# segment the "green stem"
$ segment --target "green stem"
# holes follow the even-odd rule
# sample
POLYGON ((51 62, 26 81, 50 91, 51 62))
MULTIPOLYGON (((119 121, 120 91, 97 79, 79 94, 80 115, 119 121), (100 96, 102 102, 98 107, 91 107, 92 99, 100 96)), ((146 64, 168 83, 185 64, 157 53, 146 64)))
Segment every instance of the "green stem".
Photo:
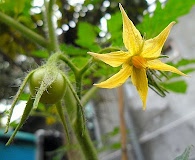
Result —
POLYGON ((83 122, 85 122, 84 110, 83 105, 82 105, 80 100, 72 85, 68 78, 64 75, 64 77, 69 87, 69 88, 73 95, 77 103, 77 107, 80 112, 81 112, 82 116, 83 121, 82 119, 81 123, 82 121, 82 128, 83 126, 83 128, 86 128, 84 127, 85 125, 83 122))
POLYGON ((79 98, 80 99, 81 99, 82 81, 83 75, 88 68, 89 70, 90 65, 91 66, 93 58, 91 58, 83 68, 79 70, 66 56, 61 54, 59 57, 59 59, 60 59, 66 63, 72 70, 74 73, 76 81, 76 91, 79 98))
MULTIPOLYGON (((91 140, 87 129, 86 128, 83 132, 83 124, 85 127, 85 118, 82 118, 83 115, 81 109, 77 103, 77 109, 76 114, 77 116, 74 126, 75 133, 78 140, 85 156, 86 160, 94 160, 98 159, 96 150, 95 149, 91 140), (90 152, 89 150, 90 147, 90 152)), ((82 81, 83 74, 80 73, 82 72, 77 72, 79 73, 75 74, 76 82, 76 91, 79 98, 80 99, 81 99, 82 81)))
POLYGON ((80 99, 81 99, 81 95, 82 85, 82 76, 83 78, 82 74, 78 73, 76 75, 75 73, 76 85, 76 92, 79 98, 80 99))
POLYGON ((92 66, 93 58, 90 58, 88 62, 85 64, 83 68, 81 68, 79 72, 81 75, 85 73, 85 71, 86 71, 90 68, 91 64, 92 66))
POLYGON ((76 119, 77 102, 76 102, 72 92, 71 93, 70 87, 67 87, 66 94, 66 96, 64 96, 64 101, 68 116, 67 114, 67 116, 69 119, 71 125, 70 126, 70 131, 69 129, 70 137, 71 145, 76 145, 79 147, 77 148, 72 148, 72 150, 69 150, 68 153, 68 157, 72 160, 85 160, 83 152, 81 148, 80 144, 79 144, 75 134, 73 125, 76 119))
POLYGON ((30 29, 16 21, 16 20, 1 12, 0 13, 0 20, 4 23, 11 27, 12 27, 17 30, 21 32, 25 37, 31 40, 41 46, 45 48, 47 48, 49 46, 48 43, 45 38, 44 38, 30 29))
POLYGON ((50 46, 49 44, 50 51, 55 52, 53 51, 57 51, 61 50, 59 48, 59 46, 56 33, 55 31, 56 31, 54 26, 53 17, 53 8, 52 8, 55 3, 56 0, 51 0, 48 2, 45 0, 44 4, 45 2, 46 13, 46 17, 48 28, 49 38, 49 42, 50 46))
MULTIPOLYGON (((73 126, 75 134, 83 152, 85 156, 86 160, 96 160, 98 159, 96 150, 91 140, 88 132, 86 128, 85 130, 85 123, 84 110, 80 100, 77 94, 71 84, 68 78, 66 76, 65 78, 68 84, 70 90, 68 91, 71 91, 73 96, 74 96, 74 99, 72 99, 73 103, 76 99, 76 107, 71 106, 73 107, 71 108, 75 108, 76 112, 76 121, 74 122, 74 126, 73 126)), ((70 105, 69 107, 71 107, 70 105)))
POLYGON ((83 152, 85 156, 86 160, 98 160, 98 158, 96 150, 91 140, 87 129, 86 128, 84 132, 82 133, 84 134, 81 134, 82 128, 83 130, 82 125, 82 123, 81 112, 77 112, 77 119, 74 125, 74 129, 77 139, 78 140, 83 152))
POLYGON ((60 59, 66 63, 71 69, 74 73, 75 73, 79 72, 78 68, 70 61, 66 55, 61 54, 59 57, 59 59, 60 59))

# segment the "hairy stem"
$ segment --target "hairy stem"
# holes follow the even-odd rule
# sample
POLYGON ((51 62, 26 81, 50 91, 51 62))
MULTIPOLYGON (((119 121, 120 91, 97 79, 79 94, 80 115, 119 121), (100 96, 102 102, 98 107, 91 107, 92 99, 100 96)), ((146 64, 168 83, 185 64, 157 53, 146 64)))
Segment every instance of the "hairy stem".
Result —
MULTIPOLYGON (((78 96, 69 80, 68 80, 66 76, 65 78, 68 84, 70 90, 68 91, 71 91, 73 96, 74 96, 72 100, 70 100, 74 102, 76 100, 77 103, 74 105, 76 105, 75 107, 71 106, 76 110, 75 116, 76 114, 76 120, 74 122, 73 126, 75 134, 83 152, 86 159, 87 160, 96 160, 98 159, 96 150, 91 140, 88 132, 86 128, 85 130, 85 124, 84 109, 78 96)), ((70 105, 69 107, 71 107, 70 105)))
POLYGON ((64 75, 64 77, 69 87, 70 91, 70 93, 71 91, 73 95, 77 103, 76 102, 77 106, 77 112, 78 110, 80 114, 81 113, 82 120, 83 121, 79 122, 80 123, 82 128, 84 128, 81 130, 84 130, 85 126, 85 122, 84 124, 85 120, 84 111, 84 108, 79 98, 72 85, 68 78, 64 75))
POLYGON ((77 67, 69 60, 71 59, 67 59, 69 58, 65 55, 61 54, 59 57, 59 59, 60 59, 66 63, 71 69, 74 73, 77 73, 79 71, 77 67))
POLYGON ((85 160, 83 152, 79 143, 78 142, 77 138, 74 131, 73 125, 76 119, 76 114, 77 104, 73 95, 69 87, 67 87, 66 94, 66 96, 64 96, 64 101, 67 112, 67 116, 66 116, 69 120, 71 125, 70 125, 69 129, 70 137, 70 141, 71 145, 76 146, 78 147, 71 148, 69 151, 68 149, 68 157, 72 160, 85 160))
POLYGON ((74 129, 77 139, 78 140, 83 152, 85 156, 86 160, 98 160, 98 158, 96 150, 91 140, 87 129, 85 129, 83 133, 81 132, 83 129, 81 122, 82 121, 83 121, 81 117, 82 117, 81 112, 77 112, 77 119, 74 125, 74 129))
POLYGON ((78 73, 79 74, 75 74, 76 84, 76 92, 80 100, 81 98, 82 84, 82 75, 78 73))

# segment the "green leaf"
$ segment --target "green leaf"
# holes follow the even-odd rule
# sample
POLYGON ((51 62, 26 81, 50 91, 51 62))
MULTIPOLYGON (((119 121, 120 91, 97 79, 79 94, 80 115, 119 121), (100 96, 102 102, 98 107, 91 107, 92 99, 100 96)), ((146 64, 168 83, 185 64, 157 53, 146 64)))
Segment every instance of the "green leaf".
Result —
POLYGON ((101 2, 98 0, 85 0, 84 3, 86 5, 91 4, 95 5, 101 2))
POLYGON ((187 83, 183 80, 177 80, 179 81, 170 82, 166 82, 161 84, 162 86, 168 90, 170 90, 177 93, 185 93, 187 89, 187 83))
POLYGON ((120 67, 115 67, 117 68, 111 67, 108 65, 102 62, 98 61, 96 64, 98 65, 94 65, 92 69, 93 71, 94 76, 97 77, 102 77, 102 75, 106 76, 106 78, 108 78, 115 74, 119 71, 120 67))
POLYGON ((177 21, 179 17, 180 17, 188 13, 191 9, 195 2, 194 0, 184 0, 186 1, 180 0, 176 0, 178 1, 172 0, 167 0, 165 7, 162 8, 161 3, 159 2, 157 2, 157 6, 153 16, 151 16, 148 14, 145 15, 143 19, 143 22, 136 26, 142 32, 142 34, 146 33, 146 37, 147 39, 155 36, 163 30, 169 23, 173 21, 177 21))
POLYGON ((114 35, 116 31, 121 31, 122 34, 122 17, 120 12, 119 11, 117 12, 111 16, 111 17, 110 21, 109 19, 107 23, 109 32, 113 35, 114 35))
MULTIPOLYGON (((180 68, 181 68, 180 70, 184 73, 188 75, 189 73, 190 75, 190 73, 195 71, 195 66, 194 68, 195 63, 195 59, 182 59, 176 63, 169 62, 168 64, 175 67, 179 69, 180 68)), ((172 74, 168 77, 171 78, 179 77, 181 75, 176 74, 172 74)))
MULTIPOLYGON (((17 0, 17 4, 16 2, 14 8, 15 13, 19 14, 20 13, 22 12, 25 6, 25 0, 17 0)), ((13 1, 12 2, 13 4, 13 1)))
POLYGON ((107 23, 108 27, 108 30, 111 35, 111 37, 109 41, 112 43, 112 46, 123 46, 122 35, 122 19, 121 14, 120 12, 116 12, 116 13, 112 15, 110 21, 109 19, 107 23))
POLYGON ((120 142, 116 142, 116 143, 111 144, 110 149, 116 150, 121 149, 121 143, 120 142))
POLYGON ((89 60, 89 56, 87 57, 76 57, 72 59, 72 61, 75 65, 76 66, 79 68, 82 68, 89 60))
POLYGON ((172 65, 174 65, 176 68, 184 66, 191 64, 195 64, 195 59, 183 59, 179 60, 176 64, 170 62, 169 64, 172 65))
POLYGON ((180 67, 178 66, 183 66, 191 64, 195 64, 195 59, 181 59, 177 64, 176 68, 177 66, 180 67))
POLYGON ((112 137, 117 135, 121 132, 120 131, 119 127, 116 127, 112 130, 114 131, 109 132, 108 135, 112 137))
POLYGON ((13 16, 15 16, 21 14, 25 14, 26 16, 28 15, 29 17, 29 11, 31 7, 31 0, 19 0, 15 1, 11 0, 6 0, 1 3, 0 4, 0 10, 5 12, 8 13, 12 13, 17 14, 13 16))
POLYGON ((72 56, 86 56, 88 51, 89 51, 89 50, 73 46, 74 45, 68 45, 64 43, 60 45, 60 50, 67 54, 67 55, 72 56))
POLYGON ((76 43, 82 47, 89 49, 93 51, 98 51, 100 48, 96 42, 96 40, 98 28, 86 22, 80 22, 78 25, 78 40, 77 38, 76 43))
POLYGON ((182 155, 179 156, 174 159, 175 160, 189 160, 189 156, 192 146, 188 146, 182 154, 182 155))
POLYGON ((16 1, 9 0, 5 0, 7 1, 2 1, 4 2, 0 3, 0 10, 6 12, 13 11, 14 6, 16 1))
MULTIPOLYGON (((193 66, 192 68, 182 69, 181 71, 187 75, 191 74, 190 73, 195 71, 195 69, 193 66)), ((171 73, 170 72, 170 76, 167 77, 170 79, 178 77, 180 77, 182 76, 177 74, 171 73)))

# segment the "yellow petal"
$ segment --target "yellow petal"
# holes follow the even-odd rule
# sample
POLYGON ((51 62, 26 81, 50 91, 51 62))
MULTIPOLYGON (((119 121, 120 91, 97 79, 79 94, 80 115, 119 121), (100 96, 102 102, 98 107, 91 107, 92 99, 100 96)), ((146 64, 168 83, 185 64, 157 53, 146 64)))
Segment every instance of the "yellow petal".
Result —
POLYGON ((152 39, 146 40, 144 43, 143 49, 141 55, 142 56, 145 58, 155 57, 159 57, 161 53, 162 48, 169 34, 172 27, 175 23, 176 22, 171 22, 159 35, 152 39))
POLYGON ((105 81, 102 82, 98 84, 93 84, 96 85, 97 87, 104 88, 114 88, 119 86, 123 84, 131 74, 132 70, 132 67, 130 65, 126 64, 124 64, 122 69, 117 73, 105 81))
POLYGON ((100 60, 108 64, 113 67, 117 67, 119 66, 125 62, 129 59, 130 55, 128 52, 118 51, 116 52, 111 52, 107 54, 99 54, 91 52, 88 52, 88 54, 89 54, 95 58, 100 60))
POLYGON ((129 51, 130 53, 134 55, 138 53, 141 49, 142 48, 143 40, 140 33, 136 28, 133 23, 128 17, 123 8, 121 4, 119 4, 120 9, 122 14, 123 24, 123 41, 125 46, 129 51))
POLYGON ((156 60, 152 60, 147 62, 147 64, 148 68, 153 69, 164 71, 168 71, 176 73, 180 75, 187 76, 187 75, 183 73, 176 68, 172 66, 166 64, 157 59, 156 60))
POLYGON ((146 104, 148 92, 148 82, 146 74, 146 70, 144 69, 138 69, 134 67, 132 71, 132 74, 131 79, 134 86, 136 86, 136 88, 142 101, 143 105, 143 110, 147 109, 146 108, 146 104))

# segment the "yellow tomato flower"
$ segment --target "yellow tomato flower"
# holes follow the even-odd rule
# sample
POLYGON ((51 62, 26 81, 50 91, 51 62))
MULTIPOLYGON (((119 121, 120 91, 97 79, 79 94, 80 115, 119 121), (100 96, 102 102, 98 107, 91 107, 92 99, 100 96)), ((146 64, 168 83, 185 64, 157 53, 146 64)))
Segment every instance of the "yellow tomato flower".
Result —
POLYGON ((146 73, 147 69, 154 69, 164 71, 170 71, 182 75, 186 75, 174 67, 166 64, 160 61, 160 57, 162 48, 168 36, 171 29, 175 22, 171 22, 159 35, 151 39, 145 40, 142 37, 140 33, 136 28, 125 12, 121 4, 119 4, 120 9, 122 14, 123 24, 123 42, 125 46, 128 51, 122 51, 112 52, 105 54, 99 54, 91 52, 88 52, 90 55, 108 64, 113 67, 117 67, 122 65, 122 69, 117 73, 110 78, 105 81, 98 84, 93 84, 98 87, 103 88, 113 88, 117 87, 121 85, 131 76, 132 83, 136 88, 143 103, 143 109, 146 110, 146 103, 148 91, 148 81, 146 73))

